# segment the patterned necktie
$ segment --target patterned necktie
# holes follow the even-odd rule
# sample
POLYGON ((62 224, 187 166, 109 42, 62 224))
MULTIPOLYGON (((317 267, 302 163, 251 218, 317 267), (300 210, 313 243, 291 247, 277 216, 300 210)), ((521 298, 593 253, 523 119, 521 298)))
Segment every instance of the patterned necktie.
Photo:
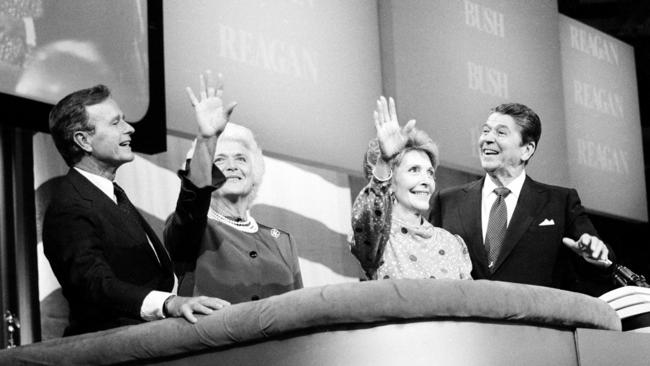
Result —
POLYGON ((161 260, 161 254, 166 256, 165 249, 159 246, 155 238, 150 238, 149 230, 147 230, 148 224, 145 223, 144 220, 135 207, 128 198, 124 191, 117 183, 113 182, 114 189, 114 193, 116 197, 118 207, 123 214, 128 217, 130 221, 135 222, 142 228, 159 263, 161 260))
POLYGON ((498 187, 493 190, 497 196, 497 197, 490 211, 485 243, 486 249, 488 252, 489 267, 492 272, 494 269, 494 264, 497 259, 506 234, 507 226, 507 212, 505 199, 510 192, 509 188, 502 187, 498 187))

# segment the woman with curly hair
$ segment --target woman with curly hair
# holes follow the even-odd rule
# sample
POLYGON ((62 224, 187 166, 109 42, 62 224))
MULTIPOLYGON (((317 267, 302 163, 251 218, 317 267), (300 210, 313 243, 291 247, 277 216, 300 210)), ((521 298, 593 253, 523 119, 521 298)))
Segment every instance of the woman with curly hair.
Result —
POLYGON ((382 95, 378 101, 374 115, 377 137, 371 140, 364 161, 364 171, 369 183, 361 190, 354 203, 352 211, 352 224, 354 235, 351 251, 359 261, 368 279, 411 278, 433 278, 470 279, 472 266, 465 243, 460 236, 452 234, 444 229, 432 226, 425 218, 431 196, 435 189, 435 171, 439 162, 437 146, 426 133, 415 128, 415 120, 410 121, 401 129, 399 125, 394 100, 387 101, 382 95))

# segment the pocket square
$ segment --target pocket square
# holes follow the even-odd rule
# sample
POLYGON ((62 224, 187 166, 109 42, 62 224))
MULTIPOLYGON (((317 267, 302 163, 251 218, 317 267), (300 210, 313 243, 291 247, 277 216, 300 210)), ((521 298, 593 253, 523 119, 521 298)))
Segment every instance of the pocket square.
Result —
POLYGON ((546 219, 540 223, 539 226, 550 226, 555 224, 553 219, 546 219))

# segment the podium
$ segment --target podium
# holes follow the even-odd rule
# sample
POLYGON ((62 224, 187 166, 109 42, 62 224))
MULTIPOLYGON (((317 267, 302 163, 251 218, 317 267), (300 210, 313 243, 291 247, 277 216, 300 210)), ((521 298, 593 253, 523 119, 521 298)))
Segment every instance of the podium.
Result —
POLYGON ((650 334, 622 332, 620 319, 608 304, 594 297, 545 287, 481 280, 471 281, 449 280, 384 280, 330 285, 303 289, 257 301, 234 305, 200 318, 195 325, 180 319, 167 319, 31 344, 0 352, 0 365, 94 365, 132 364, 145 365, 430 365, 493 365, 516 364, 539 365, 645 365, 650 353, 639 346, 650 341, 650 334))

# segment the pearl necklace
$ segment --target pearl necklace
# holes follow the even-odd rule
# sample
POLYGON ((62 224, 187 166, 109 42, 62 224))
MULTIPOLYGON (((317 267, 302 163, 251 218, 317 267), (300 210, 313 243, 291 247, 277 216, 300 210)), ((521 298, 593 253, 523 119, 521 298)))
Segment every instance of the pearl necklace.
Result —
POLYGON ((218 221, 231 227, 239 231, 250 233, 254 233, 258 231, 258 227, 257 223, 254 218, 247 213, 248 220, 244 221, 236 221, 217 213, 211 206, 208 213, 208 218, 214 220, 218 221))

